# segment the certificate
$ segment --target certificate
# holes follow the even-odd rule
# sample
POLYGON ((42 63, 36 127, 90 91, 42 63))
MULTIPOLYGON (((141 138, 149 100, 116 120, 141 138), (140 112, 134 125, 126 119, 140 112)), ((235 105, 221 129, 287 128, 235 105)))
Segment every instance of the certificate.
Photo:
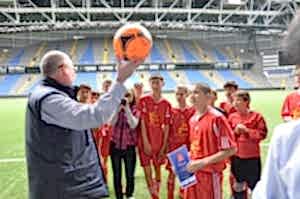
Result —
POLYGON ((167 154, 167 156, 169 160, 171 163, 173 171, 178 178, 179 180, 180 186, 183 188, 187 188, 197 183, 197 182, 196 178, 194 174, 187 171, 186 167, 190 161, 189 154, 186 145, 184 145, 167 154))

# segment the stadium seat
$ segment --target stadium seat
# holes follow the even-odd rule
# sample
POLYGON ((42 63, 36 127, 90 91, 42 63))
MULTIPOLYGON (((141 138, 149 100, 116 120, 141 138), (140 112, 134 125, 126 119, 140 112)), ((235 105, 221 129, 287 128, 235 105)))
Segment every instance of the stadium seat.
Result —
POLYGON ((0 87, 0 95, 9 95, 12 90, 14 87, 16 83, 22 75, 20 74, 12 74, 4 76, 4 78, 1 82, 0 87))
POLYGON ((201 59, 200 61, 198 57, 198 59, 186 48, 184 44, 181 45, 185 61, 184 59, 184 61, 188 63, 199 62, 201 62, 201 59))
POLYGON ((212 82, 203 75, 202 75, 200 71, 196 70, 185 70, 185 72, 191 84, 192 82, 192 84, 199 83, 205 83, 209 85, 209 86, 213 88, 217 88, 217 85, 216 84, 212 82))
POLYGON ((223 63, 228 63, 228 58, 222 53, 217 49, 213 49, 213 53, 216 58, 218 62, 223 63))
POLYGON ((95 64, 94 54, 93 47, 93 43, 91 39, 90 41, 89 39, 88 44, 85 50, 79 60, 79 64, 87 65, 91 64, 95 64))
POLYGON ((254 86, 237 76, 233 74, 230 70, 221 70, 217 72, 222 76, 222 78, 226 81, 232 81, 230 80, 236 81, 240 88, 248 89, 249 88, 253 88, 254 86))
POLYGON ((20 49, 17 53, 18 54, 16 54, 8 61, 8 65, 13 66, 15 66, 20 65, 21 59, 25 52, 25 49, 24 48, 20 49))
POLYGON ((151 58, 151 62, 156 63, 165 63, 166 61, 166 60, 162 55, 160 51, 156 45, 154 44, 152 48, 151 55, 150 54, 151 58))

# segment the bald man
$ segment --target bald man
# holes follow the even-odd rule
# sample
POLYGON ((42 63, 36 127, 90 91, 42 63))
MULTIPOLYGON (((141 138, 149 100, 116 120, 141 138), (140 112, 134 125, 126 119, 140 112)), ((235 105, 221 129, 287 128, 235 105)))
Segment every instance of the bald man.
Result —
POLYGON ((126 91, 123 83, 135 70, 142 61, 136 62, 128 62, 117 65, 117 79, 109 92, 104 95, 94 104, 83 104, 76 101, 76 92, 72 85, 76 77, 76 75, 72 61, 68 55, 59 51, 49 51, 42 59, 40 66, 44 78, 29 96, 28 101, 26 115, 26 153, 29 189, 29 199, 81 199, 85 198, 94 199, 108 195, 108 193, 99 164, 100 163, 96 147, 93 141, 92 135, 89 129, 97 127, 107 121, 118 106, 126 91))

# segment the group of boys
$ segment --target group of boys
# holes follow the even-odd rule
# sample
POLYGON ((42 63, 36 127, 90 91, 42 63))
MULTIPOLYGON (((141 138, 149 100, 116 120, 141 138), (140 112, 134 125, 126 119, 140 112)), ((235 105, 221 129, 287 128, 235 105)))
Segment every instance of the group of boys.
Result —
MULTIPOLYGON (((162 96, 162 89, 164 85, 164 80, 162 76, 158 75, 152 75, 149 80, 151 92, 141 97, 138 104, 138 107, 141 113, 141 118, 138 148, 141 165, 144 170, 147 185, 152 199, 158 199, 161 181, 161 167, 165 162, 167 153, 183 145, 187 145, 192 160, 187 168, 191 172, 195 173, 198 181, 196 185, 184 190, 180 189, 180 196, 185 199, 195 199, 199 198, 212 199, 222 198, 222 173, 226 166, 227 162, 231 163, 231 183, 233 198, 240 199, 248 198, 248 192, 253 189, 260 177, 260 172, 261 168, 260 157, 259 143, 266 137, 267 131, 265 120, 261 114, 250 110, 250 96, 248 92, 238 90, 238 85, 232 81, 228 82, 224 85, 227 101, 221 103, 221 107, 215 107, 214 103, 216 100, 216 92, 211 90, 206 84, 195 84, 190 92, 186 86, 177 86, 175 93, 177 102, 177 106, 172 107, 170 103, 162 96), (188 106, 187 99, 189 95, 193 106, 188 106)), ((174 199, 175 176, 172 169, 169 161, 165 167, 170 171, 167 182, 168 194, 168 199, 174 199)))
MULTIPOLYGON (((164 84, 164 78, 158 74, 152 74, 149 79, 151 92, 144 94, 142 88, 142 84, 136 84, 134 89, 136 97, 138 110, 140 111, 140 124, 137 129, 138 135, 138 151, 141 165, 143 168, 148 189, 152 199, 160 199, 159 195, 161 182, 161 166, 166 164, 166 168, 169 172, 167 183, 168 193, 168 199, 174 199, 175 181, 175 175, 170 164, 166 159, 166 154, 171 151, 183 145, 187 146, 189 150, 191 161, 187 167, 189 172, 195 173, 198 183, 186 189, 180 189, 180 197, 186 199, 217 199, 222 198, 223 171, 227 163, 231 164, 231 175, 230 180, 233 199, 244 199, 248 198, 249 190, 252 190, 259 179, 261 169, 259 143, 266 137, 267 131, 265 120, 261 114, 250 110, 250 97, 249 93, 238 89, 238 85, 233 81, 227 82, 224 87, 227 100, 221 103, 219 108, 214 105, 218 94, 205 84, 198 83, 194 85, 190 92, 187 86, 181 85, 177 87, 175 93, 177 105, 172 107, 169 101, 162 96, 162 91, 164 84), (190 96, 191 106, 188 105, 187 100, 190 96)), ((109 144, 111 132, 109 125, 105 125, 95 131, 96 140, 102 140, 97 142, 98 148, 102 157, 106 180, 107 178, 107 157, 109 154, 108 147, 105 149, 109 144)), ((103 83, 104 93, 110 87, 103 83)))

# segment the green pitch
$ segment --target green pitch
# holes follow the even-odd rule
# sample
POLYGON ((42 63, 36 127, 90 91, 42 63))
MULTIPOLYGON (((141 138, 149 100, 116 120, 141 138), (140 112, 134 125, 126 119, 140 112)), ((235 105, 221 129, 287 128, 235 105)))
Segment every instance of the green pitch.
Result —
MULTIPOLYGON (((27 183, 25 162, 23 161, 24 155, 24 120, 26 104, 26 99, 0 99, 0 108, 1 112, 0 119, 1 128, 0 151, 0 199, 23 199, 27 198, 27 183)), ((251 91, 252 103, 252 109, 259 111, 265 116, 269 129, 269 134, 262 147, 262 157, 264 161, 267 151, 267 143, 269 142, 274 126, 281 122, 280 115, 280 109, 284 98, 288 92, 286 91, 251 91)), ((140 199, 150 199, 146 186, 142 169, 138 163, 136 171, 136 181, 135 198, 140 199)), ((166 199, 166 184, 167 174, 163 168, 162 186, 161 191, 161 198, 166 199)), ((110 169, 109 172, 109 184, 111 199, 114 199, 112 184, 112 174, 110 169)), ((224 189, 224 194, 226 199, 228 198, 228 184, 227 179, 225 176, 224 189)), ((165 95, 173 104, 175 100, 172 94, 165 95)), ((219 99, 223 99, 223 93, 219 94, 219 99)))

